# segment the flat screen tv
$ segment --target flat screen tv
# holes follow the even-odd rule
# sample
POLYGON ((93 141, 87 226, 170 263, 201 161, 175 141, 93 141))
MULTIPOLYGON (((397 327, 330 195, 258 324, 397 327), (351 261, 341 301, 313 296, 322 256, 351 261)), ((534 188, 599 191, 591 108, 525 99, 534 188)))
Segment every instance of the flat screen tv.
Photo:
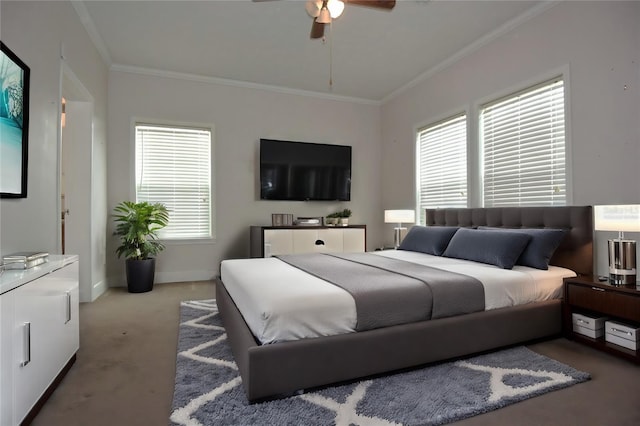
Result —
POLYGON ((350 201, 351 189, 351 170, 352 148, 348 146, 260 139, 260 198, 264 200, 315 201, 350 201))

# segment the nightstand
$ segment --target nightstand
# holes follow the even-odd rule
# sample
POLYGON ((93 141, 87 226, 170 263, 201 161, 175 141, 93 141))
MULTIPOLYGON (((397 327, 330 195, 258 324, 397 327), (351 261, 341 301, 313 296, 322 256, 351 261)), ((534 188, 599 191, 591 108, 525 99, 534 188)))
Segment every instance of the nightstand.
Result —
POLYGON ((572 313, 578 313, 596 317, 605 316, 612 320, 631 325, 640 326, 640 285, 633 285, 615 286, 608 283, 599 281, 597 277, 581 276, 564 279, 563 318, 563 334, 568 338, 640 364, 640 350, 635 351, 606 342, 604 336, 595 339, 574 332, 572 325, 572 313))

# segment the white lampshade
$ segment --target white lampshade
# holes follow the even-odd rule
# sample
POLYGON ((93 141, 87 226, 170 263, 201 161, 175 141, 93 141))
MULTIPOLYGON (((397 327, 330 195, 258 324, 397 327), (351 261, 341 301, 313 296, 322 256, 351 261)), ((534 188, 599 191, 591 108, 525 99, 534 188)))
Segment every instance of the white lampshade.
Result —
POLYGON ((415 210, 384 210, 385 218, 385 223, 411 223, 415 222, 415 210))
POLYGON ((640 232, 640 205, 603 205, 594 207, 594 229, 600 231, 635 232, 640 232))

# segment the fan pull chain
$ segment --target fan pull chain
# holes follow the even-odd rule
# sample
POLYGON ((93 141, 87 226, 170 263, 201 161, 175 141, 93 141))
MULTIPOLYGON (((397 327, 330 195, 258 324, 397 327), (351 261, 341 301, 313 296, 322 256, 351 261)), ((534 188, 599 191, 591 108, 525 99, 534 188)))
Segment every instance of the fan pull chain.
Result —
POLYGON ((330 55, 329 62, 329 89, 331 92, 333 83, 332 76, 332 25, 332 20, 329 24, 329 51, 330 55))

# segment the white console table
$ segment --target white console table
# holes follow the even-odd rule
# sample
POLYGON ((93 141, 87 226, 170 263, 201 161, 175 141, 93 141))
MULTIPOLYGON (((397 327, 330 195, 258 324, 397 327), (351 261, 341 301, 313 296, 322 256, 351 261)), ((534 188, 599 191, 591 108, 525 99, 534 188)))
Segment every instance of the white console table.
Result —
POLYGON ((366 248, 366 225, 351 225, 346 227, 338 226, 333 227, 319 226, 298 226, 284 227, 252 226, 250 230, 250 257, 268 257, 283 254, 288 254, 334 252, 364 252, 366 248))
POLYGON ((12 426, 30 422, 74 362, 79 348, 79 292, 78 255, 50 255, 47 263, 25 270, 7 270, 0 277, 0 426, 12 426))

